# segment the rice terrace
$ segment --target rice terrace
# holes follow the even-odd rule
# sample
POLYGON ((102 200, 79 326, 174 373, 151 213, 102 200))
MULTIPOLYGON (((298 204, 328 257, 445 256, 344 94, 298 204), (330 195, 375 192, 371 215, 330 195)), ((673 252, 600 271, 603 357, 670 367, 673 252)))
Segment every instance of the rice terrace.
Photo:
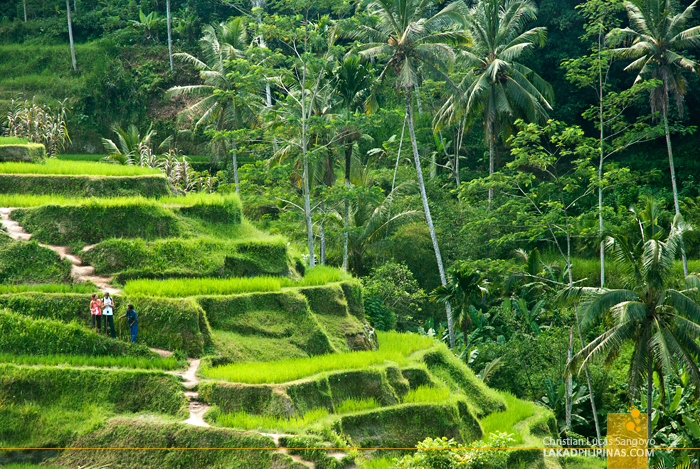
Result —
POLYGON ((4 0, 0 10, 0 467, 12 469, 508 469, 700 468, 700 164, 697 155, 700 120, 700 4, 691 0, 321 0, 4 0))

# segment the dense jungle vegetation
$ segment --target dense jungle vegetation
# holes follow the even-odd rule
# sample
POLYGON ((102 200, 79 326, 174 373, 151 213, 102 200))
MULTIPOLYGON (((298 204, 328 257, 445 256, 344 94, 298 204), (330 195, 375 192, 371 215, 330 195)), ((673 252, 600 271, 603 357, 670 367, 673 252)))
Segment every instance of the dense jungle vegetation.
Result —
MULTIPOLYGON (((650 413, 649 435, 661 446, 700 447, 700 405, 694 394, 700 387, 700 291, 700 190, 696 132, 699 121, 700 21, 695 2, 663 0, 477 0, 473 1, 365 0, 195 0, 7 0, 0 5, 0 112, 8 117, 4 134, 14 137, 12 116, 31 103, 64 115, 68 138, 42 174, 81 174, 85 159, 115 164, 92 174, 160 177, 158 167, 180 192, 239 193, 244 215, 257 228, 288 241, 306 268, 322 265, 341 267, 363 282, 365 315, 376 330, 410 331, 439 338, 490 387, 548 407, 556 415, 559 435, 600 438, 608 415, 635 406, 650 413), (173 162, 187 166, 184 175, 172 172, 173 162)), ((226 280, 190 284, 193 291, 275 291, 285 286, 272 277, 261 283, 226 280)), ((694 451, 681 449, 658 455, 659 460, 698 462, 694 451)), ((164 297, 186 288, 172 280, 159 286, 164 297)), ((154 286, 132 283, 131 292, 151 291, 154 286)), ((2 174, 24 172, 8 163, 2 174)), ((11 246, 3 246, 0 257, 10 255, 11 246)))

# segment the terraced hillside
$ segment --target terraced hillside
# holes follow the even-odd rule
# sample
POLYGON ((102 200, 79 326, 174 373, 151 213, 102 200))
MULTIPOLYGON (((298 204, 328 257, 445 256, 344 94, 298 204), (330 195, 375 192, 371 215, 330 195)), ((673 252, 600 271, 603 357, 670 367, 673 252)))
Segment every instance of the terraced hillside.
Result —
POLYGON ((320 266, 309 270, 284 239, 260 232, 244 219, 237 196, 156 194, 155 180, 130 184, 144 175, 114 175, 97 164, 105 187, 121 187, 109 178, 127 178, 124 187, 140 187, 141 197, 125 197, 117 190, 102 198, 84 197, 92 192, 67 189, 90 175, 68 174, 54 180, 56 197, 24 190, 47 166, 33 165, 24 172, 11 173, 19 182, 3 185, 0 171, 0 212, 7 236, 0 237, 0 462, 47 462, 57 467, 188 468, 240 467, 261 468, 338 468, 389 463, 391 456, 408 450, 427 437, 448 437, 467 444, 501 431, 512 434, 517 447, 509 452, 510 462, 526 467, 543 467, 542 452, 533 449, 549 434, 552 415, 543 408, 490 389, 441 343, 431 338, 401 333, 376 333, 365 321, 360 282, 340 270, 320 266), (91 329, 90 293, 110 289, 115 297, 115 318, 124 314, 127 304, 135 304, 139 327, 137 343, 131 343, 125 321, 117 321, 116 339, 91 329))

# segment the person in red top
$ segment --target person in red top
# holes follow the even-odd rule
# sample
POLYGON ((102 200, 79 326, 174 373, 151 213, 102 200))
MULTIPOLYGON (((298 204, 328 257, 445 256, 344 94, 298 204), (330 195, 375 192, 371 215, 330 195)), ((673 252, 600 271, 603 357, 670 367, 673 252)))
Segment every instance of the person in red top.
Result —
POLYGON ((92 299, 90 304, 90 308, 92 319, 92 325, 93 331, 97 326, 97 332, 100 333, 101 331, 101 301, 97 298, 97 294, 93 294, 92 299))

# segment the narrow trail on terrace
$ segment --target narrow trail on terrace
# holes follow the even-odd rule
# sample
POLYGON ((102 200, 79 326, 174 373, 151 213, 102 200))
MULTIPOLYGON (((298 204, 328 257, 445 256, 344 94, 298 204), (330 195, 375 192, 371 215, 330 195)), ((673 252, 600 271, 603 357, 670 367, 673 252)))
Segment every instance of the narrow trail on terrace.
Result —
MULTIPOLYGON (((107 292, 111 294, 120 294, 121 290, 113 287, 109 284, 112 279, 111 277, 95 275, 93 266, 88 265, 84 265, 81 259, 73 254, 69 254, 69 246, 64 246, 48 245, 40 243, 40 246, 45 247, 54 251, 63 259, 67 259, 72 263, 71 274, 73 278, 76 282, 91 282, 95 284, 100 291, 107 292)), ((5 207, 0 209, 0 218, 10 237, 16 240, 30 240, 31 236, 18 222, 11 220, 10 215, 14 208, 5 207)), ((88 245, 84 251, 90 248, 88 245)))
MULTIPOLYGON (((203 427, 211 427, 208 423, 204 421, 203 416, 210 407, 199 400, 199 393, 190 390, 199 383, 196 373, 200 365, 200 359, 189 359, 189 368, 185 371, 168 371, 167 373, 184 377, 184 385, 186 389, 185 394, 189 401, 188 408, 190 417, 182 422, 186 424, 203 427)), ((162 357, 172 356, 172 352, 164 350, 151 348, 151 350, 157 353, 162 357)))

